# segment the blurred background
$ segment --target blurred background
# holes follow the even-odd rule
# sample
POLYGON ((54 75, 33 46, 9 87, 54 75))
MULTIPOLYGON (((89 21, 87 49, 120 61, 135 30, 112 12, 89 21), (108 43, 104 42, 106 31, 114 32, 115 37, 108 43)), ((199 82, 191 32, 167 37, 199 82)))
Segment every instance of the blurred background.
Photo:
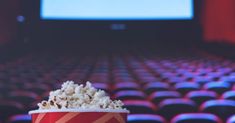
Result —
POLYGON ((65 80, 73 80, 77 83, 83 83, 90 80, 98 88, 103 89, 114 99, 120 99, 131 112, 128 118, 128 123, 235 123, 235 79, 235 44, 235 0, 229 0, 117 0, 89 0, 56 0, 17 0, 13 1, 4 0, 0 1, 0 123, 30 123, 31 121, 28 111, 37 109, 37 103, 47 98, 50 90, 58 88, 65 80))

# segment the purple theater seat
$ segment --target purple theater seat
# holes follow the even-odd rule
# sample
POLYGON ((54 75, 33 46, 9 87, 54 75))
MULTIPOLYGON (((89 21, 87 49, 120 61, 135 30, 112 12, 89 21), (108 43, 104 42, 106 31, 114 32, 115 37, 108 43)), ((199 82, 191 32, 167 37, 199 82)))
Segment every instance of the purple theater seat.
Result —
POLYGON ((37 104, 42 101, 40 100, 41 101, 36 101, 27 106, 26 109, 27 111, 34 110, 38 109, 39 108, 37 104))
POLYGON ((35 85, 32 85, 32 87, 29 87, 25 90, 33 92, 39 95, 44 93, 45 92, 50 90, 48 86, 44 84, 39 84, 35 85))
POLYGON ((124 103, 124 107, 128 109, 129 111, 130 109, 130 113, 133 114, 152 114, 156 112, 156 108, 154 104, 148 101, 144 100, 127 100, 123 101, 124 103))
POLYGON ((225 99, 230 100, 234 100, 235 102, 235 91, 228 91, 224 93, 223 92, 222 98, 225 99))
POLYGON ((5 121, 7 117, 11 116, 12 115, 17 114, 24 113, 24 106, 21 104, 17 102, 9 101, 0 101, 0 111, 4 113, 1 113, 0 115, 0 119, 3 119, 5 121))
POLYGON ((140 82, 144 84, 150 82, 155 81, 158 79, 152 75, 145 76, 144 74, 140 74, 139 76, 138 74, 138 78, 140 82))
POLYGON ((186 96, 187 98, 194 101, 198 106, 207 101, 216 99, 217 98, 217 94, 215 92, 211 91, 191 91, 193 92, 189 92, 186 96))
POLYGON ((11 116, 8 120, 8 123, 31 123, 32 121, 31 120, 31 116, 26 114, 17 114, 19 115, 15 115, 11 116))
POLYGON ((44 93, 40 95, 40 100, 48 100, 49 96, 50 91, 49 93, 49 91, 45 92, 44 93))
POLYGON ((225 92, 230 90, 230 84, 225 82, 211 82, 206 84, 205 84, 203 88, 207 90, 213 91, 219 94, 221 94, 225 92))
POLYGON ((174 91, 157 91, 159 92, 155 92, 150 95, 149 98, 154 104, 158 104, 162 101, 166 99, 173 98, 180 98, 181 96, 182 95, 178 92, 174 91))
POLYGON ((119 82, 133 82, 135 80, 130 76, 123 76, 118 75, 114 76, 114 81, 119 82))
POLYGON ((180 77, 176 77, 174 76, 172 77, 168 77, 168 79, 171 85, 176 85, 174 84, 180 83, 185 81, 184 78, 180 77))
POLYGON ((222 81, 232 84, 230 85, 234 85, 235 83, 235 76, 231 75, 227 76, 224 76, 220 78, 220 81, 222 81))
POLYGON ((116 84, 115 83, 114 90, 115 92, 123 90, 138 90, 139 89, 139 85, 137 83, 131 82, 120 82, 116 84))
POLYGON ((169 86, 167 83, 159 82, 150 82, 152 83, 147 83, 144 88, 146 89, 144 89, 147 94, 150 94, 156 91, 165 91, 169 90, 170 87, 169 86))
POLYGON ((195 103, 193 101, 185 99, 166 99, 160 103, 158 109, 158 113, 163 116, 167 119, 171 119, 172 118, 178 114, 183 113, 190 113, 197 112, 197 108, 195 103))
POLYGON ((210 113, 214 114, 218 116, 222 119, 225 120, 234 114, 235 114, 235 101, 229 100, 211 100, 209 101, 208 101, 202 104, 200 108, 201 111, 203 112, 210 113))
POLYGON ((126 100, 131 99, 135 100, 133 99, 138 100, 144 100, 146 96, 145 95, 142 91, 130 90, 122 90, 124 91, 119 91, 114 95, 115 99, 122 100, 126 100))
POLYGON ((235 115, 232 115, 227 121, 226 123, 235 123, 235 115))
POLYGON ((206 77, 194 77, 193 81, 201 85, 203 85, 211 81, 212 81, 212 77, 208 76, 204 76, 206 77))
POLYGON ((116 71, 114 70, 113 76, 114 75, 116 77, 122 77, 126 78, 127 77, 131 77, 131 76, 128 72, 124 71, 126 72, 122 72, 116 71))
POLYGON ((171 121, 171 123, 222 123, 221 119, 215 115, 207 113, 186 113, 184 114, 180 114, 174 117, 171 121))
POLYGON ((165 119, 162 117, 158 115, 148 114, 130 114, 129 116, 128 114, 128 119, 127 123, 165 123, 165 119))
POLYGON ((9 98, 10 100, 22 103, 23 105, 27 105, 30 104, 38 99, 38 95, 32 92, 26 91, 13 91, 15 92, 12 92, 9 94, 9 98))
POLYGON ((186 82, 180 82, 182 83, 177 83, 175 86, 176 91, 180 92, 183 96, 184 95, 187 93, 191 91, 199 90, 200 89, 200 85, 198 83, 186 82))
POLYGON ((108 83, 96 83, 98 82, 94 83, 92 81, 92 84, 95 88, 105 90, 107 92, 109 92, 109 87, 108 83))

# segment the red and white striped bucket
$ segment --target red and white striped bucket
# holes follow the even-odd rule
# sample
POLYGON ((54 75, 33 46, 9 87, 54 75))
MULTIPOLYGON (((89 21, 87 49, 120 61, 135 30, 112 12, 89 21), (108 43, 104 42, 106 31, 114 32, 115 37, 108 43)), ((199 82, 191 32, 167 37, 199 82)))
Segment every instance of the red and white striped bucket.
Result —
POLYGON ((29 113, 32 117, 32 123, 126 123, 127 121, 127 116, 129 112, 130 111, 124 110, 85 110, 67 109, 63 110, 61 109, 59 110, 38 110, 30 111, 29 113))

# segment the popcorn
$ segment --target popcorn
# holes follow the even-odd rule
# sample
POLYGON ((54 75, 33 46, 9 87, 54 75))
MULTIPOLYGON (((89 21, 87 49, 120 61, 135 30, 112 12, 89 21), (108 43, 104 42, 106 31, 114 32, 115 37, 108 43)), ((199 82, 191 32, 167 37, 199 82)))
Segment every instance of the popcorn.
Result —
POLYGON ((39 110, 50 109, 123 109, 123 104, 120 100, 116 100, 112 101, 109 96, 107 96, 105 92, 102 90, 98 90, 92 86, 91 82, 87 82, 85 86, 81 84, 81 85, 76 84, 72 81, 68 81, 64 83, 63 82, 61 89, 56 90, 50 92, 48 101, 45 101, 45 100, 38 104, 39 108, 39 110))

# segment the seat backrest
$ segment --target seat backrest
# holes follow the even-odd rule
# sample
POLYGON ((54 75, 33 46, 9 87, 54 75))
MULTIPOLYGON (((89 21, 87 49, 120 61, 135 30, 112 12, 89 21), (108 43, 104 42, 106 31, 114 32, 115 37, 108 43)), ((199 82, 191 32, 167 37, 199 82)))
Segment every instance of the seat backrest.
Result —
POLYGON ((234 100, 235 102, 235 91, 226 91, 228 92, 224 92, 222 96, 223 99, 234 100))
POLYGON ((167 83, 159 82, 149 82, 151 83, 147 83, 144 88, 146 93, 150 94, 154 92, 155 91, 165 91, 169 90, 170 87, 169 86, 167 83))
POLYGON ((139 89, 139 85, 137 83, 131 82, 122 82, 115 84, 114 89, 115 92, 122 90, 138 90, 139 89))
POLYGON ((38 95, 32 92, 24 91, 16 91, 9 94, 9 99, 13 101, 17 101, 25 105, 27 105, 37 100, 38 99, 38 95))
POLYGON ((157 109, 155 105, 152 103, 148 101, 144 100, 125 100, 127 101, 123 101, 124 105, 124 107, 128 109, 133 114, 141 114, 145 113, 147 114, 151 114, 155 113, 157 109))
POLYGON ((171 123, 222 123, 221 119, 216 116, 216 115, 205 113, 187 113, 183 114, 180 114, 174 117, 171 121, 171 123))
POLYGON ((197 108, 195 103, 193 101, 185 99, 167 99, 163 101, 159 104, 158 113, 165 117, 165 118, 170 119, 177 115, 177 114, 184 113, 188 113, 197 112, 197 108))
POLYGON ((191 91, 199 90, 200 86, 198 83, 186 82, 180 82, 182 83, 178 83, 175 85, 175 89, 182 94, 185 94, 191 91))
POLYGON ((216 93, 212 91, 191 91, 193 92, 189 92, 186 96, 188 99, 192 100, 198 105, 200 105, 206 101, 211 100, 213 100, 217 98, 218 97, 216 93))
POLYGON ((235 123, 235 115, 232 116, 228 119, 226 123, 235 123))
POLYGON ((32 92, 28 91, 14 91, 13 93, 12 91, 9 95, 12 97, 24 97, 28 98, 37 99, 38 95, 32 92))
POLYGON ((157 91, 159 92, 155 92, 150 95, 149 98, 153 103, 158 104, 165 99, 172 98, 180 98, 181 96, 181 94, 175 91, 157 91))
POLYGON ((141 99, 145 99, 145 95, 142 91, 132 90, 124 90, 122 91, 118 91, 114 96, 115 98, 120 100, 133 99, 138 99, 136 100, 141 99))
POLYGON ((225 82, 208 82, 210 83, 206 83, 203 87, 204 89, 214 91, 219 94, 221 94, 225 92, 226 91, 230 90, 230 84, 225 82))
POLYGON ((32 85, 32 86, 27 88, 26 90, 29 91, 33 92, 37 94, 41 94, 45 92, 50 90, 50 89, 47 85, 43 84, 45 85, 41 84, 43 85, 38 84, 36 85, 32 85))
POLYGON ((6 118, 12 115, 16 114, 23 113, 24 108, 23 105, 17 102, 7 101, 1 101, 0 104, 0 111, 3 112, 5 112, 0 114, 0 119, 6 120, 6 118))
POLYGON ((229 100, 209 100, 211 101, 207 101, 201 105, 200 110, 204 112, 209 113, 215 114, 221 118, 221 119, 225 120, 234 114, 235 114, 235 101, 229 100))
POLYGON ((107 91, 109 91, 109 87, 108 83, 99 83, 95 82, 97 83, 92 83, 92 84, 95 88, 100 89, 107 91))
POLYGON ((158 115, 148 114, 130 114, 129 116, 128 114, 128 119, 127 123, 165 123, 165 119, 162 117, 158 115))
POLYGON ((9 118, 8 123, 31 123, 31 116, 26 114, 21 114, 19 115, 14 115, 9 118))

